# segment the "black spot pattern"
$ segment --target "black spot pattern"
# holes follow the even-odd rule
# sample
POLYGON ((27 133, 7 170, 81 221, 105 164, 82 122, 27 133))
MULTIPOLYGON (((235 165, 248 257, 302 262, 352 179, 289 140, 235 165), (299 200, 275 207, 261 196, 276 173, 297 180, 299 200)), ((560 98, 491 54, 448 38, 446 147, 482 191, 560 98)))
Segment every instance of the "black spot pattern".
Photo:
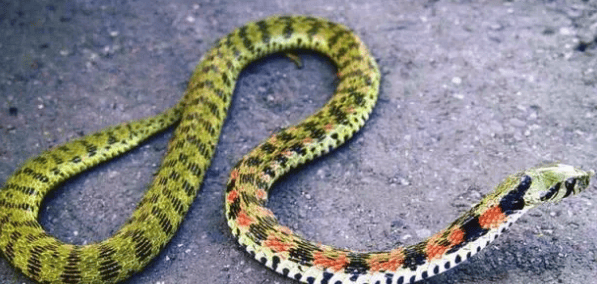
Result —
POLYGON ((23 173, 30 176, 35 179, 44 183, 48 183, 49 182, 49 178, 43 174, 41 173, 39 173, 29 168, 23 168, 22 170, 22 174, 23 173))
POLYGON ((268 30, 268 23, 262 20, 255 23, 259 30, 261 34, 261 42, 266 45, 269 44, 271 37, 271 35, 268 30))
POLYGON ((280 258, 278 256, 274 256, 272 259, 272 268, 275 272, 276 271, 280 262, 280 258))
POLYGON ((569 196, 574 193, 574 188, 576 184, 577 180, 576 178, 568 178, 565 182, 566 193, 563 198, 567 198, 569 196))
POLYGON ((299 241, 295 248, 289 248, 289 258, 294 261, 299 263, 302 265, 310 266, 313 261, 313 252, 319 251, 319 248, 315 246, 309 242, 305 241, 299 241))
POLYGON ((329 280, 335 275, 332 273, 331 273, 325 271, 324 270, 322 279, 320 283, 323 284, 329 284, 329 280))
POLYGON ((167 215, 159 208, 155 206, 153 206, 151 211, 153 216, 157 219, 163 232, 168 235, 172 233, 173 229, 173 227, 167 215))
POLYGON ((558 182, 548 189, 547 193, 540 197, 541 201, 545 201, 549 200, 554 197, 553 196, 557 194, 560 189, 562 183, 558 182))
POLYGON ((460 264, 458 263, 462 262, 462 259, 460 255, 457 255, 455 258, 455 264, 460 264))
POLYGON ((507 195, 502 198, 500 202, 500 206, 504 214, 509 215, 515 212, 524 208, 524 200, 523 198, 526 192, 530 187, 532 182, 532 178, 528 175, 524 175, 516 189, 511 191, 507 195))
POLYGON ((265 174, 271 177, 271 178, 275 178, 276 174, 274 170, 271 167, 267 166, 265 168, 264 166, 263 173, 265 174))
POLYGON ((143 232, 139 230, 135 230, 132 234, 132 240, 135 245, 135 255, 139 261, 143 261, 151 255, 152 245, 151 240, 150 240, 146 237, 145 236, 143 232))
POLYGON ((33 279, 38 279, 40 271, 41 271, 41 264, 40 257, 41 253, 45 250, 43 247, 38 246, 34 246, 30 251, 30 258, 28 259, 27 266, 27 270, 32 276, 33 279))
POLYGON ((9 240, 4 249, 4 255, 8 261, 12 261, 15 255, 14 252, 14 245, 22 235, 22 234, 17 231, 13 231, 15 232, 12 232, 9 238, 9 240))
POLYGON ((99 263, 100 265, 99 270, 100 276, 103 281, 108 282, 113 281, 118 275, 121 271, 122 267, 113 257, 115 253, 115 249, 105 244, 101 244, 98 249, 99 249, 99 263))
POLYGON ((238 197, 235 201, 230 204, 229 203, 228 219, 236 220, 237 217, 240 212, 241 208, 240 206, 241 206, 240 202, 241 202, 239 198, 238 197))
POLYGON ((79 249, 76 245, 70 254, 67 259, 67 262, 61 275, 61 280, 65 283, 70 283, 74 284, 76 283, 80 283, 81 279, 80 262, 81 260, 79 254, 79 249))
POLYGON ((251 167, 256 166, 262 163, 262 161, 259 157, 255 156, 251 156, 247 158, 244 163, 245 165, 251 167))
POLYGON ((461 229, 463 229, 465 233, 465 239, 464 243, 468 243, 472 242, 476 240, 480 237, 486 234, 489 230, 487 229, 483 229, 479 223, 479 220, 477 216, 473 217, 471 217, 465 221, 462 225, 461 229))
POLYGON ((351 275, 350 279, 355 279, 352 281, 356 281, 360 275, 365 274, 370 270, 370 268, 365 259, 361 257, 360 256, 359 254, 351 253, 348 256, 349 259, 351 259, 350 263, 347 265, 344 271, 346 273, 351 275))
POLYGON ((276 147, 269 143, 266 142, 261 145, 261 150, 266 153, 269 154, 273 153, 276 149, 276 147))
POLYGON ((286 163, 288 160, 289 159, 282 154, 279 154, 275 156, 274 159, 281 167, 285 168, 287 167, 286 163))
POLYGON ((425 263, 426 258, 425 254, 420 252, 413 248, 405 248, 404 253, 405 255, 404 260, 403 267, 412 270, 410 271, 414 271, 418 268, 417 267, 425 263))

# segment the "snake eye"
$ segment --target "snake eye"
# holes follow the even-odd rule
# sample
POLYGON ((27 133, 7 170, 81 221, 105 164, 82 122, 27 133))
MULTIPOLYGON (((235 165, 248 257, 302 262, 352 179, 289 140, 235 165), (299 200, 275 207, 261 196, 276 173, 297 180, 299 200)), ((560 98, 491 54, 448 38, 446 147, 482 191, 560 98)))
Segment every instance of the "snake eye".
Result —
POLYGON ((564 196, 564 198, 568 197, 570 194, 574 193, 574 188, 576 184, 577 180, 576 178, 572 177, 573 178, 569 178, 565 181, 566 193, 564 196))

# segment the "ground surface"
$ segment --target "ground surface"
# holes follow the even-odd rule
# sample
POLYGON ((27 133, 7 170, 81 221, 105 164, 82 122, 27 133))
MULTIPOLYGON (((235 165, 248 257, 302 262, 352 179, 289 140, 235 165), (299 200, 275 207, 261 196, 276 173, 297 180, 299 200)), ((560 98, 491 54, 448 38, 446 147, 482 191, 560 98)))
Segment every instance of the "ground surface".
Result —
MULTIPOLYGON (((215 40, 241 24, 273 14, 301 13, 325 17, 350 26, 365 41, 378 61, 384 77, 379 102, 365 128, 349 143, 324 158, 289 176, 277 186, 268 203, 284 224, 319 242, 364 250, 388 249, 402 243, 413 243, 441 229, 478 200, 506 175, 544 162, 559 161, 587 168, 597 168, 597 5, 592 1, 314 1, 165 1, 2 1, 0 7, 0 185, 27 157, 68 140, 120 122, 155 114, 177 102, 195 65, 215 40)), ((266 269, 239 249, 229 232, 222 214, 223 190, 230 169, 241 156, 276 129, 298 122, 323 104, 334 89, 334 68, 324 57, 301 53, 304 68, 299 69, 284 56, 268 57, 243 71, 216 156, 201 192, 171 244, 142 272, 126 283, 294 283, 266 269)), ((553 206, 544 206, 523 217, 507 234, 468 262, 425 283, 581 283, 597 278, 597 201, 595 184, 586 192, 553 206)), ((130 154, 66 182, 45 204, 41 219, 46 230, 63 240, 80 244, 100 240, 113 234, 129 216, 159 164, 170 133, 163 133, 130 154)), ((30 283, 4 260, 0 258, 0 283, 30 283)))

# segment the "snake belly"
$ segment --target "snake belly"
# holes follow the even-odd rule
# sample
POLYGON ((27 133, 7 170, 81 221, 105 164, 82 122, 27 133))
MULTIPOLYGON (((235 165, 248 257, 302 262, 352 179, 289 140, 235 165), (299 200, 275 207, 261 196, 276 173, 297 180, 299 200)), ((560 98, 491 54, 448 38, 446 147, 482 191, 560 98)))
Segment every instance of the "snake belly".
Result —
POLYGON ((272 53, 300 49, 314 50, 329 57, 337 66, 338 86, 330 100, 318 111, 298 124, 284 129, 273 135, 244 157, 232 170, 225 193, 225 214, 232 233, 251 255, 268 267, 293 279, 308 283, 411 283, 448 270, 480 250, 528 209, 544 202, 556 201, 587 188, 591 174, 562 164, 533 169, 510 176, 478 204, 440 232, 416 245, 401 247, 385 252, 362 253, 318 244, 304 239, 278 223, 271 211, 264 207, 269 190, 274 182, 289 170, 328 152, 348 139, 365 123, 377 99, 380 77, 376 62, 360 39, 344 26, 318 18, 302 16, 275 16, 240 27, 218 41, 197 66, 182 100, 174 107, 156 116, 111 127, 51 149, 27 161, 9 177, 0 192, 0 252, 11 264, 28 277, 40 283, 114 283, 124 280, 147 265, 172 238, 196 196, 215 149, 239 73, 247 64, 272 53), (47 193, 72 176, 130 150, 152 135, 172 125, 178 122, 159 171, 129 220, 111 238, 88 245, 67 244, 46 233, 37 220, 41 203, 47 193))

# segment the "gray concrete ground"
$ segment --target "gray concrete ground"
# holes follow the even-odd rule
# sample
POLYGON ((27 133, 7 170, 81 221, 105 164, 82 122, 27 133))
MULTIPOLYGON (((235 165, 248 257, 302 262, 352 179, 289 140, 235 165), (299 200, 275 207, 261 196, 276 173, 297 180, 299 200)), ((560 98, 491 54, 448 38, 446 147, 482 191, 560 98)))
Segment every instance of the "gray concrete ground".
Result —
MULTIPOLYGON (((188 0, 128 1, 17 1, 1 0, 0 19, 0 184, 27 158, 43 150, 110 125, 155 114, 177 103, 194 66, 215 40, 243 23, 275 14, 299 13, 320 16, 348 25, 363 38, 379 62, 384 77, 379 102, 365 128, 345 146, 284 179, 272 193, 269 204, 282 222, 312 239, 358 250, 378 250, 415 242, 443 228, 509 174, 544 162, 559 161, 587 168, 597 168, 597 6, 594 1, 569 0, 541 1, 316 1, 192 1, 188 0)), ((334 89, 334 67, 324 57, 303 52, 303 70, 283 56, 272 56, 248 67, 241 76, 217 153, 202 190, 174 239, 146 269, 126 283, 294 283, 262 267, 239 248, 230 234, 222 214, 223 190, 231 166, 254 145, 279 128, 296 123, 322 105, 334 89)), ((469 261, 424 283, 588 283, 597 278, 597 203, 595 183, 588 191, 556 205, 540 207, 522 218, 506 235, 469 261)), ((41 220, 46 230, 65 241, 82 244, 107 238, 128 218, 161 160, 170 133, 164 133, 128 155, 76 177, 57 190, 44 205, 41 220)), ((0 283, 31 283, 0 259, 0 283)))

